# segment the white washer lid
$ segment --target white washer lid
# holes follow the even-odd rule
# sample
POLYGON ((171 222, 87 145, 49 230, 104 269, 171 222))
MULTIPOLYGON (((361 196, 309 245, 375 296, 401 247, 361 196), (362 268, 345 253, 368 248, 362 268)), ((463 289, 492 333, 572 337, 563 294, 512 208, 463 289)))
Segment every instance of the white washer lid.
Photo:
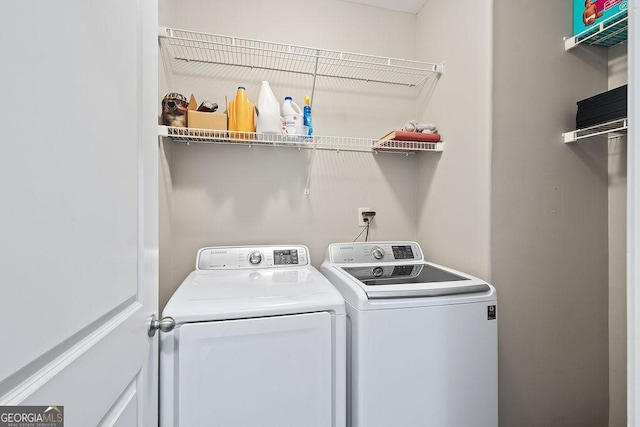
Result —
POLYGON ((344 301, 341 295, 326 278, 312 266, 301 267, 231 270, 196 270, 189 275, 170 299, 163 311, 163 317, 170 316, 178 323, 249 318, 327 311, 339 314, 345 314, 344 301))

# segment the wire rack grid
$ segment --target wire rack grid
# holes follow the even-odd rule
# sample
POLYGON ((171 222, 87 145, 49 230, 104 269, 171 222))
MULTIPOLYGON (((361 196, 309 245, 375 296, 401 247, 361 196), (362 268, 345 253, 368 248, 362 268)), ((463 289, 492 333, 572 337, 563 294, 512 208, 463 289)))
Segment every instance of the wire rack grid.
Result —
POLYGON ((614 137, 627 134, 628 122, 627 118, 622 118, 592 126, 564 133, 563 134, 564 143, 574 142, 578 140, 595 136, 607 134, 614 137))
POLYGON ((565 50, 569 50, 582 43, 601 46, 611 47, 625 42, 628 38, 628 10, 624 9, 602 22, 574 36, 565 39, 565 50))
POLYGON ((168 137, 175 141, 186 143, 241 144, 248 146, 267 146, 340 151, 373 152, 394 152, 407 154, 419 151, 427 151, 440 152, 444 150, 444 142, 437 142, 393 141, 363 138, 332 136, 306 136, 275 134, 269 134, 250 132, 200 129, 180 127, 159 126, 159 135, 168 137))
POLYGON ((283 71, 316 76, 342 78, 365 81, 413 86, 418 86, 434 74, 442 74, 442 64, 329 50, 235 37, 168 28, 161 28, 160 33, 161 43, 168 53, 172 61, 176 63, 193 61, 211 64, 221 64, 258 69, 283 71))

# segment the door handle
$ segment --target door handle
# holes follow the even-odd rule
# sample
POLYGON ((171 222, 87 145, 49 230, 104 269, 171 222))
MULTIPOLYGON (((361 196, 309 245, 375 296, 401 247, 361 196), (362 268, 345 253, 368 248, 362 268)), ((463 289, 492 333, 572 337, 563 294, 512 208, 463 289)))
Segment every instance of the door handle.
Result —
POLYGON ((155 314, 153 314, 149 322, 148 327, 148 336, 153 337, 158 329, 163 332, 168 332, 172 331, 175 327, 175 320, 171 317, 165 317, 159 320, 157 319, 155 314))

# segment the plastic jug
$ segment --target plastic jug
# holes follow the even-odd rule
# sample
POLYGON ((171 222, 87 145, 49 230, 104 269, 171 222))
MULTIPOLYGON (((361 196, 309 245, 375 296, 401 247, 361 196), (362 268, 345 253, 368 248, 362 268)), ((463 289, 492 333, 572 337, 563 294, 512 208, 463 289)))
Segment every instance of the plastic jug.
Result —
POLYGON ((277 134, 282 134, 282 126, 280 114, 280 105, 276 98, 267 81, 263 81, 259 95, 256 110, 257 119, 256 122, 256 132, 260 133, 277 134))
POLYGON ((302 111, 298 105, 292 101, 292 97, 286 97, 282 107, 282 115, 285 123, 286 129, 286 133, 289 135, 294 135, 298 134, 298 129, 302 130, 303 124, 303 118, 302 111))
MULTIPOLYGON (((248 98, 244 87, 238 87, 236 98, 231 100, 228 108, 229 130, 234 131, 254 132, 254 104, 251 103, 248 98)), ((236 135, 231 136, 248 137, 251 135, 236 135)))

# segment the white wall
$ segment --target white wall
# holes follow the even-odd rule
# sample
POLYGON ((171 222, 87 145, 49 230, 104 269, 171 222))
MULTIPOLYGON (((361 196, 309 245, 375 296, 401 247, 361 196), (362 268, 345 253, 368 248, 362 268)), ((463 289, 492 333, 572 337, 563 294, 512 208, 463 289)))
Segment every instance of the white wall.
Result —
MULTIPOLYGON (((361 230, 357 225, 357 207, 371 207, 378 213, 371 230, 370 239, 416 239, 417 156, 322 151, 317 153, 311 173, 310 195, 303 195, 312 151, 258 147, 187 145, 175 143, 168 150, 165 181, 171 185, 167 198, 165 230, 170 236, 161 241, 161 250, 170 253, 170 274, 162 273, 161 307, 193 267, 197 248, 210 245, 300 243, 310 247, 312 263, 318 267, 324 258, 326 248, 331 242, 353 240, 361 230)), ((415 57, 415 15, 337 1, 310 2, 304 3, 287 0, 269 1, 216 2, 191 0, 167 2, 163 5, 171 11, 162 14, 177 28, 325 48, 407 58, 415 57)), ((412 88, 324 79, 319 78, 313 103, 314 131, 319 135, 376 137, 401 127, 405 121, 414 117, 416 91, 412 88)), ((307 77, 258 71, 235 70, 214 80, 196 74, 176 76, 168 89, 188 95, 193 91, 199 100, 206 98, 223 106, 225 94, 232 99, 238 85, 245 85, 251 100, 256 103, 260 80, 269 80, 278 99, 290 94, 298 101, 311 90, 311 80, 307 77)))
MULTIPOLYGON (((618 138, 611 138, 608 142, 608 159, 609 191, 608 195, 609 211, 609 402, 609 427, 623 427, 627 425, 626 398, 627 375, 626 362, 627 339, 626 310, 626 237, 627 229, 626 225, 627 169, 627 136, 618 138)), ((627 43, 609 49, 609 77, 608 88, 612 89, 627 83, 627 43)))
POLYGON ((490 280, 490 195, 491 161, 492 9, 490 2, 428 0, 418 15, 417 32, 417 59, 444 61, 444 72, 432 95, 426 91, 421 91, 417 106, 417 116, 420 122, 436 124, 447 145, 441 156, 423 155, 418 158, 418 238, 428 259, 468 272, 486 280, 490 280))
POLYGON ((549 0, 535 3, 494 0, 494 60, 492 195, 492 280, 498 289, 499 305, 499 359, 500 423, 501 427, 560 426, 602 427, 608 424, 608 270, 607 147, 606 138, 563 145, 560 133, 575 128, 576 101, 607 90, 607 49, 588 46, 564 52, 562 40, 572 32, 572 3, 549 0))

